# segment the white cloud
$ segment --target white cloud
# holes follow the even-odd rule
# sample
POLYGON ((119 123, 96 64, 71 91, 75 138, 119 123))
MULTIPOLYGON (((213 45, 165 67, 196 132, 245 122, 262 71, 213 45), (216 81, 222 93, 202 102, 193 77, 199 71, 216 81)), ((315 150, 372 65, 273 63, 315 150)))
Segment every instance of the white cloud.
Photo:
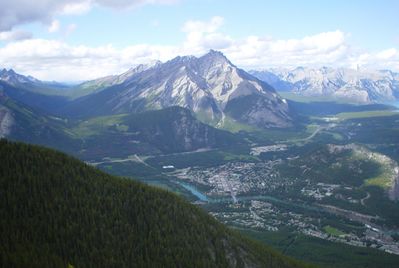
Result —
POLYGON ((210 49, 216 49, 220 50, 224 49, 228 47, 232 44, 233 40, 228 36, 217 32, 224 23, 224 18, 218 16, 214 16, 209 21, 205 21, 191 20, 186 22, 183 26, 181 30, 186 33, 186 39, 183 45, 182 49, 192 54, 200 54, 205 52, 210 49))
POLYGON ((12 31, 0 32, 0 41, 5 41, 7 42, 12 41, 16 41, 28 39, 32 38, 32 33, 26 31, 20 30, 14 30, 12 31))
POLYGON ((34 0, 36 1, 28 0, 14 0, 10 1, 0 1, 0 31, 6 31, 10 30, 15 26, 21 24, 39 21, 47 24, 52 21, 52 17, 55 13, 60 12, 66 5, 75 3, 82 2, 81 0, 34 0))
POLYGON ((48 32, 53 33, 58 32, 60 28, 60 22, 57 20, 53 20, 49 27, 48 28, 48 32))
POLYGON ((71 34, 76 30, 77 26, 78 25, 71 23, 73 24, 69 24, 65 29, 64 35, 67 36, 71 34))
POLYGON ((353 55, 348 59, 348 65, 354 68, 357 67, 362 67, 376 69, 389 69, 394 71, 399 72, 399 51, 394 48, 390 48, 382 51, 378 51, 374 53, 369 53, 367 52, 359 54, 353 55))
POLYGON ((53 21, 48 28, 48 32, 51 33, 61 33, 63 37, 66 37, 73 33, 76 30, 77 26, 77 25, 73 23, 69 24, 66 26, 62 27, 59 21, 57 20, 53 20, 53 21))
POLYGON ((111 45, 107 45, 95 47, 81 46, 72 46, 57 40, 32 39, 19 42, 10 43, 0 49, 0 66, 14 69, 22 73, 32 75, 41 79, 48 80, 71 81, 92 79, 111 74, 121 73, 136 64, 148 62, 151 59, 160 59, 164 61, 169 59, 178 54, 177 48, 173 47, 142 45, 131 46, 121 49, 117 49, 111 45))
MULTIPOLYGON (((179 45, 172 46, 141 44, 133 45, 123 48, 116 48, 112 44, 95 47, 69 45, 63 41, 36 39, 25 40, 9 43, 0 48, 0 67, 13 68, 22 73, 32 75, 44 80, 85 80, 107 75, 120 73, 137 64, 144 63, 155 59, 165 61, 179 55, 202 55, 212 48, 220 50, 236 65, 245 69, 279 67, 314 66, 332 66, 355 67, 359 66, 399 71, 399 50, 391 48, 373 53, 355 50, 347 42, 348 35, 341 31, 324 32, 297 39, 274 39, 270 37, 251 36, 241 39, 234 39, 219 30, 224 21, 222 17, 214 17, 207 21, 188 21, 181 29, 186 35, 185 40, 179 45)), ((69 26, 72 31, 77 26, 69 26)))
POLYGON ((41 22, 48 25, 53 19, 54 15, 59 14, 81 14, 89 11, 94 5, 98 5, 117 9, 120 8, 135 7, 150 4, 172 4, 178 1, 176 0, 2 0, 0 3, 0 31, 8 31, 17 25, 34 22, 41 22))
POLYGON ((236 60, 237 64, 249 68, 261 68, 267 66, 279 66, 284 65, 293 66, 315 64, 330 64, 335 62, 341 60, 344 55, 349 52, 349 48, 346 42, 344 33, 340 31, 334 31, 316 34, 311 36, 306 36, 300 39, 276 40, 269 37, 265 38, 254 36, 250 36, 243 40, 236 42, 233 46, 226 49, 226 54, 231 54, 236 60))
POLYGON ((213 16, 209 22, 197 20, 192 20, 188 21, 183 25, 182 30, 184 32, 193 33, 191 32, 207 33, 211 33, 216 31, 222 26, 224 22, 224 18, 219 16, 213 16))
POLYGON ((100 5, 113 8, 120 8, 133 7, 145 5, 150 4, 173 4, 177 2, 177 0, 93 0, 93 2, 95 2, 100 5))
POLYGON ((79 15, 87 13, 91 8, 92 6, 92 1, 88 0, 84 1, 75 3, 74 2, 64 5, 61 12, 62 14, 71 15, 79 15))
POLYGON ((376 54, 376 57, 383 60, 392 58, 393 57, 397 56, 399 55, 397 50, 395 48, 391 48, 380 52, 376 54))

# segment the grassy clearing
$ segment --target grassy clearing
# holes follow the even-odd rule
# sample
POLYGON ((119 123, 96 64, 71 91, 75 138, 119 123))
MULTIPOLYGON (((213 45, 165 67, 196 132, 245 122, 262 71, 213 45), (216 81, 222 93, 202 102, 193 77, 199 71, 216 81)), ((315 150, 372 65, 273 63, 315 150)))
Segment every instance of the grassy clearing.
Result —
POLYGON ((256 157, 251 155, 235 154, 234 154, 227 152, 223 152, 224 158, 222 158, 226 161, 259 161, 259 158, 256 157))
POLYGON ((220 129, 235 133, 242 131, 251 132, 259 130, 261 130, 257 128, 243 123, 238 122, 232 118, 228 116, 224 117, 223 123, 221 122, 221 118, 211 118, 210 115, 204 112, 195 112, 195 117, 199 120, 204 123, 220 129))
POLYGON ((363 160, 372 161, 376 163, 380 166, 378 175, 374 177, 365 180, 364 183, 367 186, 377 186, 381 188, 386 189, 391 187, 397 175, 398 169, 397 163, 391 159, 387 156, 379 153, 370 151, 364 148, 358 148, 353 151, 351 158, 355 159, 359 159, 363 160))
POLYGON ((345 233, 341 231, 340 230, 328 225, 323 228, 325 232, 329 234, 334 236, 338 236, 345 235, 345 233))
POLYGON ((341 100, 333 97, 323 96, 305 96, 297 94, 290 92, 286 92, 278 91, 279 95, 286 99, 293 101, 305 103, 318 102, 327 102, 346 103, 350 103, 349 101, 341 100))
MULTIPOLYGON (((277 129, 266 129, 268 130, 264 130, 253 132, 252 135, 254 137, 258 140, 263 140, 275 142, 295 142, 299 140, 301 140, 309 136, 310 134, 307 129, 283 129, 285 130, 277 129)), ((308 128, 311 129, 312 127, 308 128)))
POLYGON ((352 112, 340 113, 335 116, 336 117, 340 120, 358 119, 361 118, 379 117, 383 117, 388 116, 398 115, 398 113, 397 111, 387 110, 378 110, 376 111, 368 111, 356 112, 352 112))
POLYGON ((235 120, 231 118, 226 116, 223 124, 221 127, 221 129, 229 131, 233 133, 236 133, 240 131, 252 132, 258 130, 260 130, 255 127, 238 122, 235 120))
POLYGON ((391 180, 387 177, 383 176, 380 176, 373 178, 365 181, 365 185, 370 186, 377 186, 383 188, 389 188, 391 185, 391 180))
POLYGON ((92 118, 88 120, 81 122, 76 126, 71 129, 77 135, 81 137, 85 137, 89 136, 98 135, 103 131, 111 126, 115 126, 118 131, 124 132, 128 130, 128 126, 122 125, 123 119, 126 115, 124 114, 119 114, 121 115, 104 116, 92 118))
POLYGON ((386 189, 391 187, 394 180, 396 176, 395 171, 390 165, 382 165, 381 168, 381 173, 379 176, 372 178, 368 179, 365 181, 365 185, 370 186, 377 186, 386 189))
POLYGON ((343 135, 337 132, 331 132, 330 131, 326 132, 326 133, 330 134, 333 138, 335 140, 339 141, 343 141, 344 139, 343 135))

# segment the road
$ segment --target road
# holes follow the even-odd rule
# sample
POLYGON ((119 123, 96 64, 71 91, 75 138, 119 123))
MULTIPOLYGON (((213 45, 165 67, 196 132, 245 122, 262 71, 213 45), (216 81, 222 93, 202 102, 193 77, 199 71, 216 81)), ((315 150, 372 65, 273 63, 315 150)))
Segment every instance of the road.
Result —
POLYGON ((151 167, 141 158, 137 155, 136 154, 132 156, 134 157, 130 157, 125 159, 113 159, 104 161, 96 162, 88 162, 88 164, 95 166, 102 164, 109 163, 116 163, 131 162, 135 162, 140 163, 146 166, 151 167))
POLYGON ((365 201, 370 198, 370 195, 368 191, 366 197, 362 198, 360 201, 363 206, 365 206, 365 201))

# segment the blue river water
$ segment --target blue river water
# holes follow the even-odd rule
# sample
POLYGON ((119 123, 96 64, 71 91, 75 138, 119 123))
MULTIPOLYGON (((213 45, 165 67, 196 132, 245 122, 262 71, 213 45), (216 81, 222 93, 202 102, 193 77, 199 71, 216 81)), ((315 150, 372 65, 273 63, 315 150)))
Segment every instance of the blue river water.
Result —
POLYGON ((196 188, 188 184, 182 182, 178 182, 178 184, 182 186, 184 188, 189 191, 200 200, 206 202, 208 202, 209 201, 207 196, 198 191, 196 188))
POLYGON ((243 196, 237 197, 236 199, 231 197, 214 198, 210 198, 204 194, 202 193, 193 186, 189 184, 182 182, 176 182, 195 196, 200 200, 204 202, 213 203, 226 203, 239 201, 262 200, 288 205, 314 211, 323 211, 322 209, 314 206, 311 206, 303 204, 298 204, 285 200, 266 195, 243 196))

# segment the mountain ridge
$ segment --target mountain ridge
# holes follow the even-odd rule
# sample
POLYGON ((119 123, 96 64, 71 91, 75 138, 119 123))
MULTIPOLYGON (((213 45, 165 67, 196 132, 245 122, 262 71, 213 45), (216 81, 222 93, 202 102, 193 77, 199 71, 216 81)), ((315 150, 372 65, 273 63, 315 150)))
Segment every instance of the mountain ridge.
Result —
POLYGON ((306 96, 324 96, 361 103, 382 102, 393 101, 399 99, 399 74, 388 70, 382 70, 376 71, 364 69, 335 68, 327 67, 315 68, 301 67, 297 67, 293 69, 278 68, 255 71, 257 70, 250 71, 253 75, 271 84, 278 89, 284 91, 289 91, 306 96))
POLYGON ((0 80, 0 137, 32 143, 50 146, 85 159, 89 158, 98 159, 109 156, 128 156, 135 153, 171 153, 193 151, 200 149, 212 149, 225 147, 234 144, 246 144, 243 140, 231 133, 208 125, 201 122, 196 118, 191 111, 181 107, 170 107, 159 110, 128 114, 119 114, 114 116, 96 117, 81 121, 57 117, 29 106, 7 94, 17 90, 8 84, 1 87, 2 83, 0 80))
MULTIPOLYGON (((224 109, 230 101, 252 95, 257 96, 259 108, 268 112, 270 118, 257 118, 253 111, 245 111, 253 124, 259 127, 286 127, 292 124, 289 108, 286 102, 276 93, 272 87, 233 65, 222 53, 211 50, 210 52, 200 57, 189 56, 177 57, 164 63, 159 63, 134 74, 121 82, 108 87, 102 88, 101 84, 97 85, 100 90, 94 89, 95 93, 87 95, 77 99, 66 109, 66 113, 76 116, 84 114, 88 115, 110 113, 135 112, 145 110, 154 110, 172 106, 181 106, 193 111, 215 125, 221 125, 226 115, 224 109), (95 102, 100 103, 101 107, 92 109, 89 113, 82 107, 93 106, 95 102)), ((241 118, 232 118, 237 121, 241 118)), ((95 84, 94 80, 91 84, 95 84)))

